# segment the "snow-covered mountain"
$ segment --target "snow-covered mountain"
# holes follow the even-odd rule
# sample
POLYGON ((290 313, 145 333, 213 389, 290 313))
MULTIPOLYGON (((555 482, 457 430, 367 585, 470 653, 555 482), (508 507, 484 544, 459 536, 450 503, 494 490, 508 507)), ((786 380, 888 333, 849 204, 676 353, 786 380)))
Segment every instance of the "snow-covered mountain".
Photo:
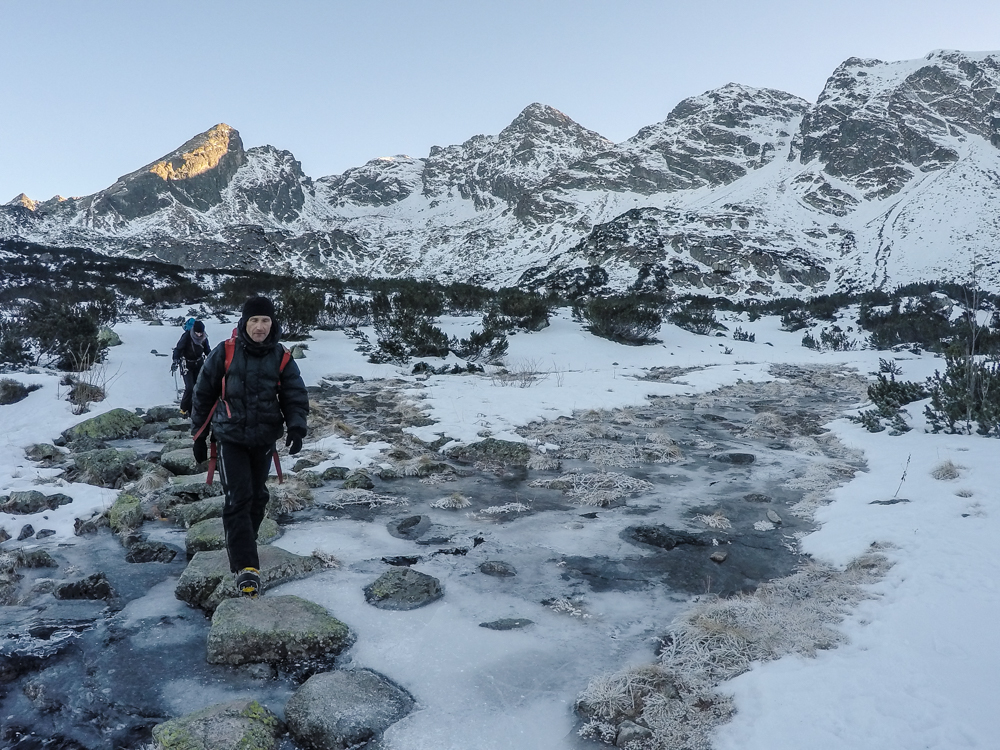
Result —
POLYGON ((92 196, 38 202, 22 194, 0 209, 0 238, 89 247, 104 253, 152 257, 193 267, 257 267, 321 275, 397 275, 536 287, 664 288, 727 295, 810 294, 940 279, 970 280, 1000 290, 1000 265, 989 251, 1000 243, 1000 53, 934 52, 919 60, 888 62, 850 58, 834 71, 815 105, 780 91, 732 84, 680 102, 666 118, 617 145, 548 106, 532 103, 496 136, 476 136, 460 145, 433 148, 425 158, 383 157, 338 175, 311 179, 291 153, 268 146, 245 149, 237 131, 222 123, 92 196))

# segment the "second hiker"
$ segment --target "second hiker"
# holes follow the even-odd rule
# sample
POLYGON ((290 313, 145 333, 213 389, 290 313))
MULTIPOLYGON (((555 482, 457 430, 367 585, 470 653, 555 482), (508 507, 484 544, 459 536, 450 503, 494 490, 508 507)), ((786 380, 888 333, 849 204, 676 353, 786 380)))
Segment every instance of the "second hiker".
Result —
POLYGON ((184 331, 173 350, 171 372, 175 373, 179 367, 182 374, 185 386, 179 409, 187 417, 191 410, 192 394, 194 386, 203 363, 211 349, 203 322, 198 320, 193 322, 192 327, 184 331))
POLYGON ((287 428, 286 444, 290 454, 297 454, 307 433, 308 395, 297 365, 279 342, 280 331, 272 301, 263 297, 254 297, 246 301, 233 339, 215 347, 205 362, 194 389, 192 412, 192 431, 195 435, 194 456, 200 463, 208 458, 208 429, 200 430, 211 419, 212 440, 217 446, 219 472, 225 495, 223 522, 230 569, 236 576, 238 592, 242 595, 256 597, 260 589, 259 561, 256 540, 269 497, 266 481, 276 448, 275 443, 287 428))

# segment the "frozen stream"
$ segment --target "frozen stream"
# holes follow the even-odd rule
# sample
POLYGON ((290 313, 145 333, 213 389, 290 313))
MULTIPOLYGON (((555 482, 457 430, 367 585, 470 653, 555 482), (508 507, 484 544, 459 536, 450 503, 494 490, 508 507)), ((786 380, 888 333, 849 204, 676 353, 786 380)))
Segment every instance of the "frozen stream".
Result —
MULTIPOLYGON (((322 508, 342 483, 333 481, 314 491, 317 506, 279 517, 284 533, 274 544, 303 556, 318 551, 335 556, 341 565, 270 590, 266 594, 294 594, 321 604, 352 628, 358 640, 340 659, 340 666, 367 667, 385 674, 415 695, 419 709, 390 729, 381 742, 383 750, 518 750, 597 747, 577 737, 573 702, 591 676, 654 659, 659 637, 696 595, 727 595, 792 572, 801 560, 796 539, 811 529, 808 508, 862 464, 821 429, 822 423, 863 398, 864 381, 829 369, 786 368, 773 383, 738 385, 700 396, 652 398, 636 409, 589 413, 524 429, 525 437, 552 446, 547 455, 561 455, 561 439, 587 431, 597 449, 544 469, 465 465, 448 478, 375 480, 375 492, 394 501, 379 507, 322 508), (389 567, 383 558, 419 557, 412 567, 440 579, 445 597, 424 608, 401 612, 376 609, 365 602, 362 590, 389 567), (649 488, 602 506, 590 506, 565 491, 567 477, 611 472, 651 483, 649 488), (677 454, 652 463, 623 461, 615 447, 669 444, 677 454), (387 526, 418 515, 426 529, 415 540, 394 536, 387 526), (667 550, 648 529, 687 533, 686 542, 667 550), (504 561, 517 575, 499 578, 479 571, 485 561, 504 561), (438 508, 431 505, 456 492, 470 501, 465 508, 438 508), (508 631, 480 625, 506 619, 531 620, 531 624, 508 631), (487 510, 519 502, 502 514, 487 510), (538 485, 563 478, 554 489, 538 485)), ((2 748, 136 748, 149 741, 151 725, 210 704, 252 696, 279 714, 296 684, 265 669, 218 668, 204 662, 208 618, 173 598, 173 587, 186 562, 182 551, 172 563, 125 564, 120 544, 106 531, 70 544, 45 546, 60 568, 24 570, 19 607, 1 607, 6 670, 0 689, 2 748), (89 602, 57 602, 48 594, 29 595, 41 578, 79 575, 104 570, 118 595, 111 607, 89 602)), ((147 522, 143 532, 184 550, 183 531, 147 522)))

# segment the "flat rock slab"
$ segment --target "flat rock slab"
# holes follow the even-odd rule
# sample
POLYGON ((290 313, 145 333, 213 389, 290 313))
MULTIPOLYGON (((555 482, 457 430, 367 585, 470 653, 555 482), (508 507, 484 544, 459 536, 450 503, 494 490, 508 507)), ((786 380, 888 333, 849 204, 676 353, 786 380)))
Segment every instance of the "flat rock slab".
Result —
MULTIPOLYGON (((225 535, 222 517, 216 517, 197 522, 188 529, 185 542, 186 552, 190 556, 202 551, 225 549, 225 535)), ((260 527, 257 540, 258 544, 268 544, 278 538, 281 534, 281 529, 273 519, 265 518, 260 527)))
POLYGON ((290 732, 298 743, 311 750, 346 750, 378 739, 387 728, 407 715, 413 708, 415 701, 407 692, 378 673, 365 669, 352 671, 334 671, 311 676, 288 701, 285 707, 285 716, 290 732))
POLYGON ((496 577, 511 577, 516 576, 516 569, 509 563, 497 560, 488 560, 480 564, 479 569, 482 573, 496 577))
POLYGON ((442 597, 443 593, 440 583, 436 578, 407 567, 402 567, 389 570, 364 589, 366 601, 378 608, 393 610, 408 610, 422 607, 442 597))
POLYGON ((153 738, 162 750, 276 750, 286 729, 276 715, 256 701, 246 701, 237 701, 213 705, 191 714, 156 725, 153 729, 153 738))
POLYGON ((72 502, 72 498, 62 493, 55 493, 51 495, 46 495, 36 490, 11 492, 7 500, 0 507, 0 511, 13 514, 33 514, 45 509, 54 510, 58 507, 72 502))
MULTIPOLYGON (((234 577, 229 568, 228 556, 225 550, 197 552, 179 578, 175 591, 176 598, 211 614, 223 600, 236 597, 234 577)), ((317 558, 300 556, 277 547, 263 545, 258 548, 261 567, 262 587, 272 586, 285 581, 306 576, 320 568, 322 564, 317 558)))
POLYGON ((523 466, 527 464, 531 457, 531 450, 525 443, 508 441, 491 438, 486 438, 485 440, 467 445, 457 446, 446 451, 448 456, 457 460, 468 462, 484 461, 494 463, 523 466))
POLYGON ((735 452, 717 454, 714 456, 715 460, 725 463, 736 465, 748 465, 754 463, 756 459, 754 454, 735 452))
POLYGON ((235 598, 222 602, 215 611, 208 639, 208 663, 235 665, 251 663, 287 664, 308 661, 329 661, 353 642, 353 636, 346 625, 329 614, 322 606, 296 596, 278 596, 255 599, 235 598))
POLYGON ((135 413, 123 408, 117 408, 86 420, 67 430, 62 433, 65 440, 69 442, 84 438, 96 440, 111 440, 130 437, 134 436, 143 425, 143 419, 135 413))
POLYGON ((218 472, 216 472, 211 485, 206 484, 207 472, 202 472, 195 475, 184 475, 171 477, 168 492, 175 495, 194 495, 200 499, 204 499, 224 494, 218 472))
POLYGON ((212 518, 221 518, 225 504, 225 496, 221 495, 189 503, 173 506, 167 513, 167 517, 175 523, 185 528, 189 528, 193 525, 201 521, 212 518))
POLYGON ((493 621, 480 623, 479 626, 485 628, 498 631, 504 631, 522 629, 535 623, 531 620, 526 618, 503 618, 493 621))
POLYGON ((412 541, 418 539, 426 533, 432 527, 432 521, 427 515, 417 515, 401 519, 396 519, 387 523, 387 529, 392 536, 398 538, 412 541))

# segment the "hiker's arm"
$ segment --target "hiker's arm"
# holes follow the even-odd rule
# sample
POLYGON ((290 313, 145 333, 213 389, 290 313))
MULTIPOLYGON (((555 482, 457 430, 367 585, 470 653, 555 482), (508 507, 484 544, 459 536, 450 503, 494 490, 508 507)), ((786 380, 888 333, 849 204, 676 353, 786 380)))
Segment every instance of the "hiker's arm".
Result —
POLYGON ((221 394, 221 384, 225 368, 225 355, 224 346, 220 345, 209 354, 199 374, 192 393, 192 408, 191 412, 192 428, 192 433, 197 432, 207 419, 213 405, 221 394))
POLYGON ((289 429, 294 428, 301 430, 301 435, 305 434, 309 409, 308 393, 295 359, 290 359, 281 376, 281 387, 279 393, 279 404, 286 424, 289 429))

